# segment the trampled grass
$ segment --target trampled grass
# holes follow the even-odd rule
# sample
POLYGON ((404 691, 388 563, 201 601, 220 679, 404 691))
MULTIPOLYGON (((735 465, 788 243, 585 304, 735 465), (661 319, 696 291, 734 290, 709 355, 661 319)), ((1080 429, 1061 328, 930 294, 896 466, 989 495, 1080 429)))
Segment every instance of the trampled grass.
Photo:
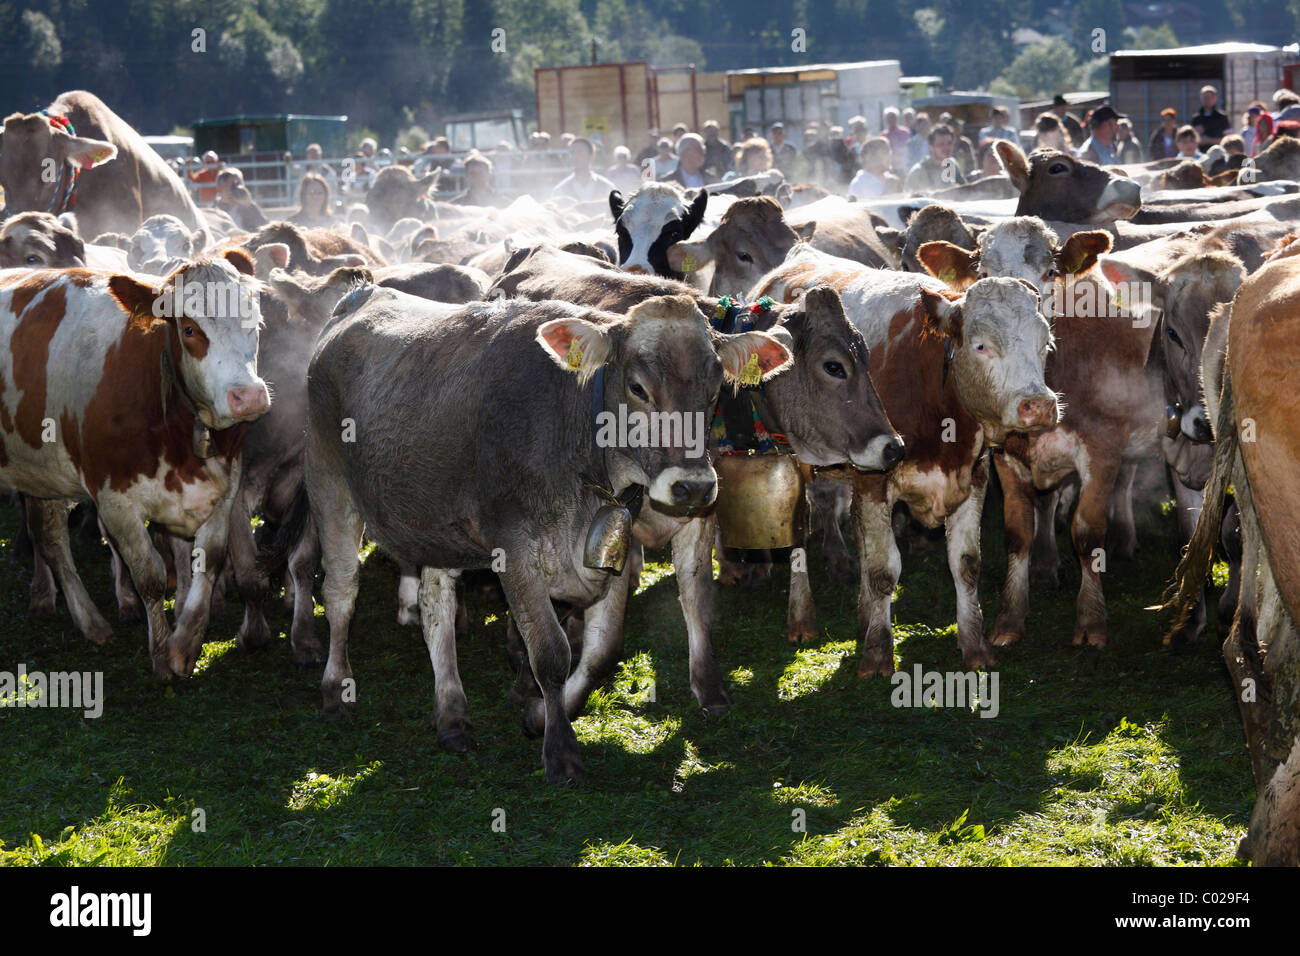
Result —
MULTIPOLYGON (((419 631, 395 624, 396 568, 378 555, 366 563, 351 649, 359 703, 355 716, 335 725, 319 719, 319 671, 296 671, 283 636, 264 652, 248 655, 233 647, 239 610, 216 620, 197 675, 186 686, 164 687, 150 675, 143 625, 117 626, 117 640, 99 649, 81 639, 62 605, 52 621, 27 615, 29 569, 0 557, 0 670, 104 671, 104 716, 86 720, 79 711, 0 707, 0 861, 8 864, 191 865, 495 864, 629 865, 886 864, 966 865, 1221 864, 1232 862, 1254 794, 1236 706, 1212 635, 1178 657, 1160 648, 1162 620, 1142 608, 1158 598, 1177 558, 1172 515, 1144 508, 1139 559, 1107 568, 1111 647, 1101 653, 1070 648, 1078 570, 1067 556, 1059 592, 1032 592, 1028 638, 999 654, 1000 714, 990 720, 968 710, 893 707, 889 682, 856 678, 855 589, 828 582, 812 555, 821 640, 801 648, 784 642, 787 569, 778 567, 770 588, 720 592, 714 643, 736 704, 724 717, 701 717, 689 696, 685 631, 666 554, 658 553, 628 614, 625 664, 594 696, 576 726, 589 778, 580 790, 551 787, 542 780, 539 741, 525 739, 505 698, 513 680, 503 651, 507 608, 479 591, 469 593, 470 636, 458 647, 478 749, 460 758, 439 751, 430 722, 433 678, 419 631)), ((955 600, 942 547, 910 553, 905 549, 902 588, 895 606, 900 668, 963 669, 955 638, 955 600)), ((982 593, 987 623, 993 622, 1004 565, 997 501, 987 508, 982 593)), ((78 545, 78 560, 92 594, 111 621, 116 620, 106 563, 98 546, 78 545)), ((16 514, 0 508, 0 536, 10 552, 16 514)), ((274 631, 287 630, 288 617, 276 601, 268 610, 274 631)))

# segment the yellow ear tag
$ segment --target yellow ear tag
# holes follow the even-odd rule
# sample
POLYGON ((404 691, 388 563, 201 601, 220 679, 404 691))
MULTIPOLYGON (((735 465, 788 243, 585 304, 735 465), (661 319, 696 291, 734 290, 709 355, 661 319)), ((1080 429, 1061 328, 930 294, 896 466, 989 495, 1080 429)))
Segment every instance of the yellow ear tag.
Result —
POLYGON ((584 362, 584 356, 583 351, 577 339, 575 338, 571 340, 569 348, 566 353, 566 368, 573 370, 578 370, 582 369, 584 362))
POLYGON ((762 374, 759 364, 758 356, 756 352, 751 352, 748 359, 739 376, 739 380, 741 385, 752 387, 756 386, 760 383, 762 374))
POLYGON ((682 261, 682 272, 693 272, 697 270, 697 261, 693 255, 687 254, 682 261))

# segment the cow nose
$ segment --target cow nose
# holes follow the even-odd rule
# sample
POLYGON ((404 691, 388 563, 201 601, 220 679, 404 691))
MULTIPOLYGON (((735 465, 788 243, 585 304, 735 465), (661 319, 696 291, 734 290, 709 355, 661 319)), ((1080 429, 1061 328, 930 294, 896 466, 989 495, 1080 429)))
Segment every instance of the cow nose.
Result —
POLYGON ((715 480, 683 480, 674 481, 670 488, 674 504, 685 507, 700 507, 711 503, 716 484, 715 480))
POLYGON ((1054 425, 1057 420, 1057 404, 1055 398, 1039 396, 1023 400, 1019 403, 1018 412, 1020 423, 1026 427, 1036 427, 1054 425))
POLYGON ((1202 416, 1196 418, 1193 423, 1194 436, 1196 441, 1204 443, 1210 443, 1213 439, 1213 432, 1210 423, 1206 417, 1202 416))
POLYGON ((269 398, 265 386, 246 386, 229 389, 227 396, 228 402, 232 415, 237 418, 255 417, 265 413, 269 408, 269 398))
POLYGON ((884 448, 882 452, 882 457, 885 470, 890 469, 903 459, 905 454, 905 445, 901 437, 895 436, 884 448))

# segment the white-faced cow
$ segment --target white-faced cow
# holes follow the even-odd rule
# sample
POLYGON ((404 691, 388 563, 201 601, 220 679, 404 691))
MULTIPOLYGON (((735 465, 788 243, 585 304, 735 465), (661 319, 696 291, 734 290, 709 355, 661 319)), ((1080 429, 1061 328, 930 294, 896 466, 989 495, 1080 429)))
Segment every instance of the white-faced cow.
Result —
POLYGON ((689 203, 673 184, 650 182, 625 199, 618 190, 610 192, 609 203, 618 240, 619 266, 628 272, 653 274, 680 280, 684 278, 683 272, 669 264, 668 251, 673 244, 688 239, 702 223, 709 200, 709 194, 703 190, 689 203))

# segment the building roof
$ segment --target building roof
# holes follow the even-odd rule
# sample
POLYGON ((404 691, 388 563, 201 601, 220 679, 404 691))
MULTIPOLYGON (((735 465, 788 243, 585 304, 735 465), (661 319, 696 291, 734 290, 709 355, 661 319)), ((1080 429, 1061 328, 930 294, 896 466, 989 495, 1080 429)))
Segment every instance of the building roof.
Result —
POLYGON ((901 70, 900 60, 885 60, 803 65, 782 67, 769 67, 727 71, 727 75, 791 74, 819 71, 834 71, 841 72, 849 70, 873 67, 892 66, 901 70))
POLYGON ((1222 43, 1154 50, 1127 50, 1117 51, 1111 56, 1159 56, 1163 57, 1174 56, 1221 55, 1236 53, 1263 53, 1278 52, 1281 48, 1269 45, 1239 42, 1224 42, 1222 43))

